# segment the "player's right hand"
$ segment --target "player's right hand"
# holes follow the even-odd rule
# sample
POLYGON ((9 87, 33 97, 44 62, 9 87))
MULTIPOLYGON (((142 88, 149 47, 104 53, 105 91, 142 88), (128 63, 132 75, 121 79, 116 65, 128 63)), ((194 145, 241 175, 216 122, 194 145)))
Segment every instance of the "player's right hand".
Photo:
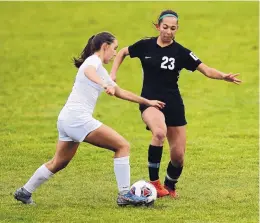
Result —
POLYGON ((104 89, 107 94, 111 96, 114 96, 115 92, 115 87, 111 86, 105 86, 104 89))
POLYGON ((231 82, 236 84, 240 84, 243 82, 241 80, 236 78, 236 76, 240 75, 238 74, 234 74, 230 73, 226 75, 223 77, 223 81, 224 80, 228 82, 231 82))
POLYGON ((156 107, 160 109, 163 109, 165 107, 165 103, 157 100, 148 100, 148 105, 151 106, 156 107))

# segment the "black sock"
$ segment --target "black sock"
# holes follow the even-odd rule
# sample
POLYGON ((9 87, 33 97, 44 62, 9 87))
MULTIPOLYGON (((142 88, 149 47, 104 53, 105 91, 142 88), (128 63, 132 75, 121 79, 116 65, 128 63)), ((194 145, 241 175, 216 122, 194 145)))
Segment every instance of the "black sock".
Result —
POLYGON ((155 146, 151 145, 149 146, 148 155, 148 163, 149 175, 150 181, 154 181, 159 179, 159 169, 162 155, 163 147, 161 146, 155 146))
POLYGON ((182 172, 183 166, 173 166, 173 165, 170 160, 167 170, 167 175, 166 175, 164 184, 171 189, 175 189, 175 185, 178 181, 178 179, 180 176, 182 172))

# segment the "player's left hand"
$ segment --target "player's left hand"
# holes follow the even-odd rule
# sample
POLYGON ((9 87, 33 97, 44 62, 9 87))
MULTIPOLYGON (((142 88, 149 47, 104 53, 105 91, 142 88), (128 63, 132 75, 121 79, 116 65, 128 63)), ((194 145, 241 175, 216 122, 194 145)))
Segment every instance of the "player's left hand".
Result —
POLYGON ((234 74, 230 73, 226 75, 223 77, 223 81, 224 80, 228 82, 231 82, 239 85, 239 84, 243 82, 241 80, 236 78, 236 76, 240 75, 238 74, 234 74))
POLYGON ((115 88, 112 86, 105 86, 104 89, 107 94, 111 96, 114 96, 115 92, 115 88))

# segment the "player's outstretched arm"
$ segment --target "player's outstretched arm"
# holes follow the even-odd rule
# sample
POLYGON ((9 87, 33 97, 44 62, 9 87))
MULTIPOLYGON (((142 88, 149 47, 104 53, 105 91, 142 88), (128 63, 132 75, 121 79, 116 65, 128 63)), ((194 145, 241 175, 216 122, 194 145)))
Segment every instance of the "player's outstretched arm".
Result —
POLYGON ((114 60, 110 74, 111 79, 116 82, 116 74, 119 68, 119 67, 123 61, 126 56, 129 55, 128 47, 124 47, 126 48, 122 48, 118 53, 114 60))
POLYGON ((129 91, 122 89, 118 86, 115 86, 115 96, 121 99, 126 100, 137 103, 142 104, 148 105, 149 106, 153 106, 162 109, 165 105, 165 103, 157 100, 149 100, 145 98, 139 96, 129 91))
POLYGON ((228 82, 231 82, 236 84, 240 84, 242 82, 241 80, 236 78, 239 74, 233 74, 231 73, 227 74, 217 70, 214 68, 209 67, 206 65, 202 63, 198 66, 197 70, 201 72, 203 74, 209 78, 216 79, 224 80, 228 82))

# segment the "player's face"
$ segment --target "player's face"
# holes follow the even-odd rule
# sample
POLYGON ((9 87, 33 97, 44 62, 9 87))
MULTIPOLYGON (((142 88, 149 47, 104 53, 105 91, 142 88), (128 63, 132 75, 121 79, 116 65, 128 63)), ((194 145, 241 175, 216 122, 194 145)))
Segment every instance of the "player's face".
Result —
POLYGON ((162 41, 162 42, 166 43, 170 43, 174 38, 178 28, 178 22, 176 18, 174 17, 165 17, 157 27, 157 29, 160 33, 160 37, 162 41))
POLYGON ((113 43, 109 45, 107 45, 105 52, 104 63, 106 64, 108 63, 116 56, 117 52, 118 45, 118 41, 115 39, 113 43))

